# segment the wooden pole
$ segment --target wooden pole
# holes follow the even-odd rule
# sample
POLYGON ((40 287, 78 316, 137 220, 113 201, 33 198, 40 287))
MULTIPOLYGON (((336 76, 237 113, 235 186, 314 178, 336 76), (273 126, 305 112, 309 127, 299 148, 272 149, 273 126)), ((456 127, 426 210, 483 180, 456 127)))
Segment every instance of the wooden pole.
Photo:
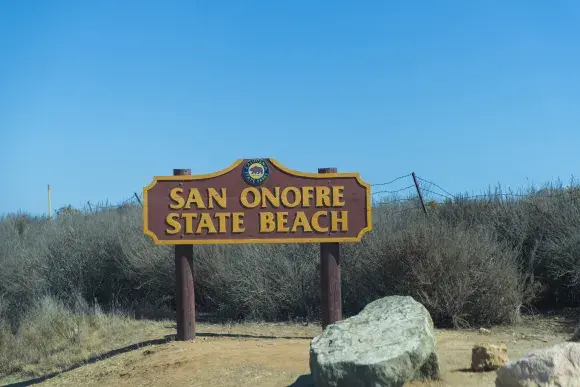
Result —
POLYGON ((414 172, 412 172, 412 175, 413 179, 418 195, 425 216, 427 216, 427 212, 426 209, 422 195, 418 181, 414 172))
POLYGON ((140 206, 142 206, 142 204, 141 200, 136 192, 135 191, 134 195, 140 206))
MULTIPOLYGON (((320 269, 321 291, 321 300, 322 328, 324 329, 329 325, 341 320, 342 316, 341 287, 340 262, 339 243, 334 242, 330 243, 320 243, 320 269)), ((319 168, 317 173, 337 173, 337 168, 319 168)))
MULTIPOLYGON (((176 341, 186 341, 195 339, 196 332, 195 319, 195 302, 194 283, 193 260, 193 245, 175 245, 175 287, 177 334, 176 341)), ((177 176, 186 175, 191 175, 191 169, 174 169, 173 174, 177 176)))
POLYGON ((52 219, 52 208, 51 199, 50 184, 48 184, 47 187, 48 206, 48 218, 51 219, 52 219))

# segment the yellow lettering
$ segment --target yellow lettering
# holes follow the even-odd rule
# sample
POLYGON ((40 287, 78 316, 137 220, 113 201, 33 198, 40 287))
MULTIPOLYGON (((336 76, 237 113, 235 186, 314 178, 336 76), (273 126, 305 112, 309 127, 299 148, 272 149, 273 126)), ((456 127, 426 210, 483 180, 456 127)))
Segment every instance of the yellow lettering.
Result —
POLYGON ((260 203, 260 197, 261 199, 260 193, 257 188, 253 187, 248 187, 241 191, 240 200, 241 204, 246 208, 253 208, 257 207, 260 203), (253 201, 250 203, 248 200, 248 195, 250 192, 253 196, 253 201))
POLYGON ((305 187, 302 187, 302 206, 306 208, 310 207, 311 200, 313 199, 314 195, 314 187, 310 187, 309 186, 305 187))
POLYGON ((331 225, 332 231, 339 231, 338 226, 339 222, 341 226, 340 231, 348 231, 348 211, 331 211, 331 225))
POLYGON ((197 188, 194 188, 190 189, 187 201, 185 204, 184 208, 189 209, 191 208, 191 203, 195 204, 195 207, 199 209, 205 209, 206 207, 205 202, 204 204, 203 199, 198 189, 197 188))
POLYGON ((265 187, 261 189, 262 195, 261 202, 262 200, 262 208, 266 208, 268 204, 267 203, 268 200, 273 208, 279 208, 280 206, 280 187, 274 187, 274 193, 272 193, 269 189, 265 187))
POLYGON ((325 186, 317 186, 315 187, 316 195, 316 207, 330 207, 331 203, 330 196, 330 188, 325 186))
POLYGON ((207 229, 207 233, 209 234, 213 234, 217 233, 210 214, 208 213, 201 213, 200 221, 199 222, 196 230, 196 234, 201 234, 203 230, 203 229, 207 229))
POLYGON ((284 207, 289 208, 293 208, 299 205, 301 198, 300 190, 298 188, 294 187, 287 187, 282 190, 281 197, 281 201, 284 207), (289 201, 289 192, 293 192, 294 196, 294 198, 292 202, 289 201))
POLYGON ((274 213, 270 212, 261 212, 260 215, 260 219, 259 232, 262 233, 269 233, 275 231, 276 223, 275 225, 274 218, 274 213))
POLYGON ((235 212, 233 213, 232 214, 232 232, 235 233, 241 233, 245 231, 245 229, 243 226, 243 219, 244 213, 242 212, 235 212))
POLYGON ((296 232, 298 227, 302 227, 302 228, 304 232, 312 232, 312 228, 307 217, 305 212, 301 211, 300 211, 296 213, 296 217, 293 223, 293 225, 291 230, 292 232, 296 232))
POLYGON ((214 207, 214 202, 216 202, 219 207, 223 209, 226 208, 227 202, 226 197, 227 199, 226 191, 225 187, 220 189, 221 193, 217 193, 219 192, 215 189, 213 188, 208 188, 209 204, 208 208, 213 209, 214 207))
POLYGON ((179 195, 183 193, 183 189, 178 187, 179 188, 173 188, 170 192, 170 198, 178 204, 174 204, 172 203, 168 206, 172 209, 180 209, 184 206, 185 202, 183 198, 179 195))
POLYGON ((218 227, 218 233, 225 233, 227 229, 227 225, 226 220, 231 217, 231 213, 215 213, 215 217, 217 218, 219 222, 218 227))
POLYGON ((192 234, 193 232, 193 219, 197 218, 197 213, 183 213, 181 218, 185 219, 185 233, 188 234, 192 234))
POLYGON ((340 200, 342 200, 344 196, 344 186, 333 186, 332 189, 332 202, 333 207, 341 207, 345 205, 345 202, 340 200))
POLYGON ((277 224, 276 231, 279 232, 288 232, 289 230, 288 225, 287 227, 288 219, 288 212, 277 212, 276 215, 277 224))
POLYGON ((312 228, 317 232, 328 232, 328 227, 321 227, 319 222, 319 218, 322 216, 327 216, 327 212, 325 211, 317 211, 313 216, 311 221, 312 225, 312 228))
POLYGON ((166 229, 166 233, 170 235, 174 235, 180 232, 181 230, 181 224, 176 220, 180 218, 178 213, 171 213, 167 215, 166 219, 166 223, 173 228, 173 230, 169 229, 170 228, 166 229))

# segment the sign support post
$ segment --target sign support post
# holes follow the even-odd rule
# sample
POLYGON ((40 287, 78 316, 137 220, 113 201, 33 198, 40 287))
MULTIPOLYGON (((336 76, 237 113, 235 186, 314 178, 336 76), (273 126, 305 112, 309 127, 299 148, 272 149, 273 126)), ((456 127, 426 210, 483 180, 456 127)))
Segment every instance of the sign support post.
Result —
MULTIPOLYGON (((179 341, 187 341, 195 339, 196 332, 195 319, 195 301, 194 284, 193 261, 193 245, 187 244, 175 245, 175 287, 177 334, 176 339, 179 341)), ((174 169, 174 176, 191 175, 191 169, 174 169)))
POLYGON ((268 244, 305 243, 320 244, 321 319, 323 328, 342 319, 340 259, 340 243, 359 243, 363 236, 372 230, 371 186, 362 180, 358 173, 338 173, 336 168, 319 168, 317 173, 295 171, 285 167, 272 158, 262 159, 238 159, 227 168, 209 174, 191 175, 191 169, 174 169, 173 176, 154 176, 153 181, 143 188, 143 231, 157 245, 175 245, 175 292, 177 328, 177 341, 192 341, 196 337, 193 245, 268 244))
MULTIPOLYGON (((338 242, 320 243, 320 271, 321 293, 321 311, 322 329, 324 329, 329 325, 341 320, 342 316, 341 282, 340 267, 340 246, 338 242)), ((323 174, 328 173, 337 173, 337 168, 319 168, 317 172, 323 174)))

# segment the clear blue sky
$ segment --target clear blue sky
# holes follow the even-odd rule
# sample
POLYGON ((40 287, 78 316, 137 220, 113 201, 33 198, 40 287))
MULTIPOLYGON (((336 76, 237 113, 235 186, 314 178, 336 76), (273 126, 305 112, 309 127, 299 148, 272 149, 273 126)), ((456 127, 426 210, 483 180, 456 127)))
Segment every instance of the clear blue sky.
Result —
POLYGON ((413 171, 453 192, 479 192, 498 182, 516 188, 559 178, 566 181, 580 169, 580 2, 575 0, 449 1, 380 1, 273 1, 269 0, 191 1, 57 1, 5 0, 0 5, 0 213, 23 210, 35 213, 47 212, 46 184, 52 184, 53 208, 107 200, 117 203, 149 183, 154 175, 170 175, 173 168, 191 168, 194 173, 207 173, 226 167, 239 157, 273 157, 293 169, 315 171, 317 167, 334 166, 343 171, 358 171, 369 183, 379 183, 413 171))

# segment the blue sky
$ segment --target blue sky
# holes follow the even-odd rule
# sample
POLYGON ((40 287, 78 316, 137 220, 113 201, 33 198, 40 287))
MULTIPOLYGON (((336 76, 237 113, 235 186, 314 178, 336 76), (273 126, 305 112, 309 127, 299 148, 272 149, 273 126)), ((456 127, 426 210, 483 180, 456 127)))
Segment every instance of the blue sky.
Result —
POLYGON ((453 192, 479 192, 496 183, 518 188, 559 178, 566 181, 580 169, 580 2, 574 0, 442 1, 305 1, 74 1, 6 0, 0 6, 0 213, 22 210, 37 213, 47 212, 46 186, 51 183, 53 207, 103 201, 118 202, 139 191, 156 175, 170 175, 173 168, 191 168, 194 173, 207 173, 224 168, 240 157, 273 157, 294 170, 315 171, 317 167, 334 166, 343 171, 358 171, 368 183, 380 183, 413 171, 453 192))

